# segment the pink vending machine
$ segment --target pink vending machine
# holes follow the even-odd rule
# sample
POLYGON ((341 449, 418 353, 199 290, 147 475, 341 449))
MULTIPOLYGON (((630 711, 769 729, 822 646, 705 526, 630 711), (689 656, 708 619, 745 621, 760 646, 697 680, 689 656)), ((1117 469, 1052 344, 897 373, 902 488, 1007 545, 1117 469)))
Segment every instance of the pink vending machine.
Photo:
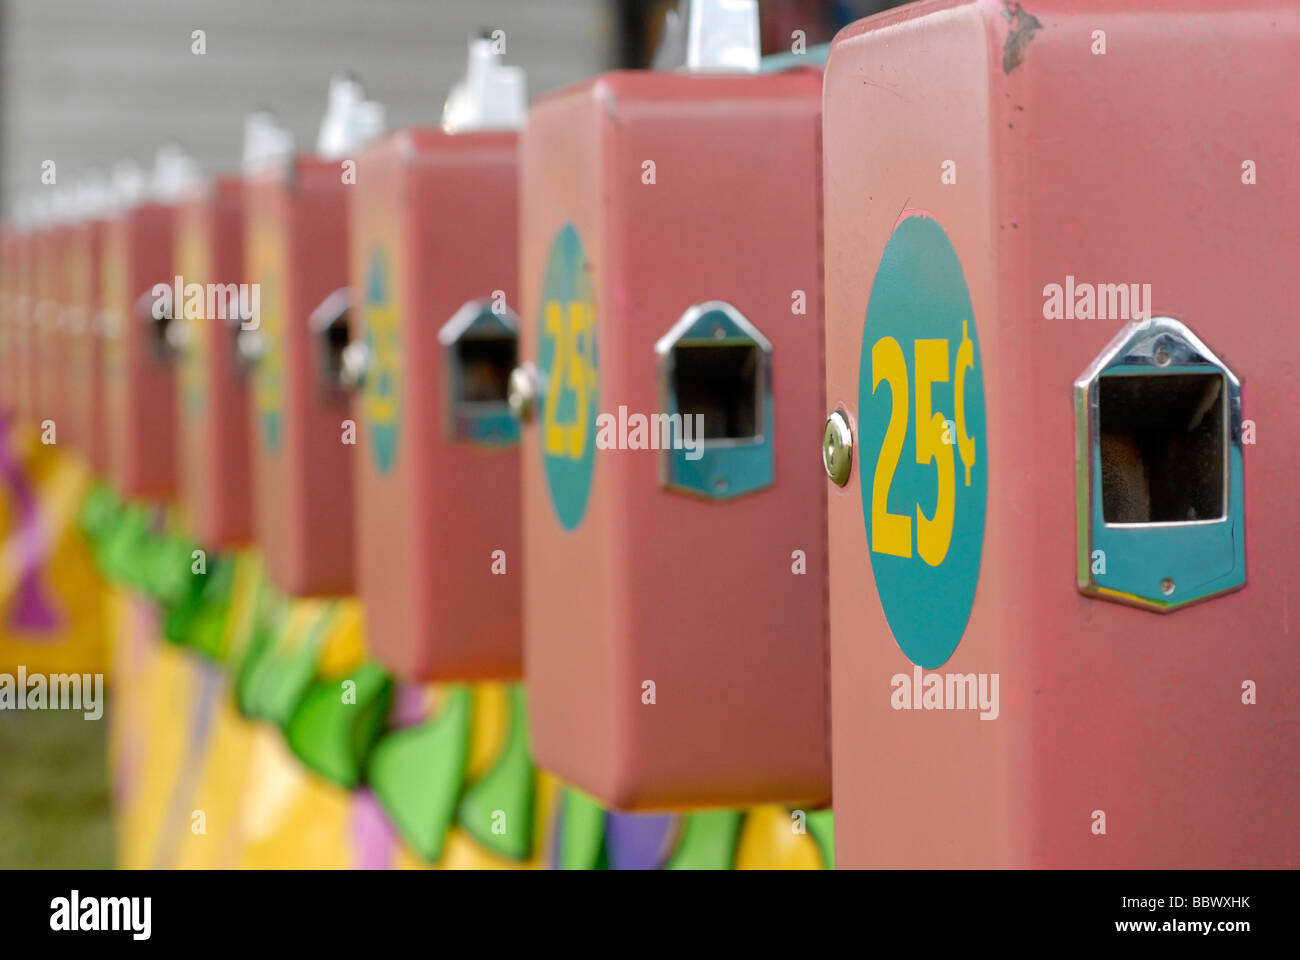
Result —
POLYGON ((106 211, 109 200, 106 181, 102 175, 88 175, 76 187, 76 217, 70 228, 69 251, 64 263, 67 296, 65 313, 66 377, 64 382, 65 414, 72 444, 96 475, 102 476, 108 470, 104 428, 104 406, 101 327, 102 263, 106 211))
POLYGON ((362 153, 351 193, 352 277, 357 331, 348 358, 359 365, 361 388, 355 407, 362 427, 355 464, 359 592, 365 608, 367 643, 376 656, 405 681, 515 678, 521 674, 521 605, 525 572, 520 544, 518 425, 507 404, 507 384, 517 356, 517 130, 527 113, 523 70, 502 66, 490 40, 472 40, 467 77, 449 101, 441 127, 397 130, 362 153))
POLYGON ((268 127, 267 148, 247 156, 244 195, 246 276, 260 291, 260 319, 241 349, 253 361, 254 507, 256 533, 270 579, 279 589, 296 596, 348 594, 354 586, 352 475, 356 426, 350 415, 348 390, 340 378, 342 350, 348 338, 348 191, 354 189, 356 156, 383 129, 383 109, 366 99, 360 83, 343 75, 331 81, 329 103, 316 153, 294 153, 287 132, 268 127))
POLYGON ((107 461, 111 478, 122 496, 159 501, 169 500, 177 493, 176 426, 174 395, 174 307, 171 292, 174 280, 173 239, 179 199, 197 179, 197 166, 176 144, 160 148, 150 182, 145 186, 129 168, 119 168, 116 188, 118 209, 105 225, 103 263, 103 365, 107 461))
POLYGON ((820 69, 759 73, 757 3, 685 3, 660 58, 666 69, 608 73, 541 98, 532 109, 521 150, 521 366, 512 377, 512 402, 531 425, 523 431, 524 637, 531 729, 538 765, 624 811, 782 800, 813 804, 829 798, 823 482, 801 422, 821 408, 820 69))
POLYGON ((1279 3, 1190 0, 1006 3, 983 0, 931 0, 869 18, 840 33, 830 54, 825 89, 827 465, 837 865, 853 867, 1284 867, 1300 858, 1300 728, 1294 720, 1300 651, 1292 635, 1300 503, 1291 492, 1300 450, 1288 437, 1297 401, 1298 193, 1300 8, 1279 3))
POLYGON ((250 543, 253 528, 248 369, 237 349, 241 330, 255 329, 260 311, 260 291, 244 280, 243 244, 244 182, 241 176, 218 176, 202 181, 184 198, 178 213, 174 245, 178 282, 175 294, 183 306, 177 313, 181 359, 176 384, 181 499, 189 532, 209 548, 239 547, 250 543))

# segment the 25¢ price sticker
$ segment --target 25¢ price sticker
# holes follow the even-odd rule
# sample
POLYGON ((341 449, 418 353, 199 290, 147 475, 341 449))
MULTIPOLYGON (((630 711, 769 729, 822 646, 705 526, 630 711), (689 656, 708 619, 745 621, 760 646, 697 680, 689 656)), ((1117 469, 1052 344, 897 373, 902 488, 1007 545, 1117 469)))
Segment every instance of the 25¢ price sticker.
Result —
POLYGON ((913 211, 898 222, 877 270, 865 321, 859 379, 858 430, 862 461, 862 502, 875 587, 896 642, 912 662, 930 670, 950 659, 964 633, 978 581, 987 501, 987 438, 981 356, 971 301, 957 253, 937 220, 913 211))
POLYGON ((282 440, 285 379, 285 361, 282 342, 284 327, 281 281, 285 275, 282 238, 274 223, 264 221, 257 224, 252 235, 251 262, 253 266, 253 280, 260 285, 260 307, 259 330, 263 345, 262 356, 255 369, 253 397, 265 449, 273 453, 278 452, 282 440))
POLYGON ((390 472, 395 461, 400 430, 402 359, 397 305, 393 297, 397 287, 388 265, 394 260, 382 246, 376 246, 370 254, 365 283, 365 339, 369 352, 371 368, 364 381, 362 389, 363 410, 370 433, 371 457, 377 471, 382 475, 390 472))
POLYGON ((581 523, 589 497, 594 463, 596 411, 599 384, 595 308, 592 292, 591 268, 575 226, 567 223, 556 235, 548 259, 540 318, 538 366, 542 374, 538 402, 541 425, 541 446, 544 470, 552 505, 563 528, 571 531, 581 523))
POLYGON ((549 300, 544 307, 544 341, 551 360, 542 367, 547 371, 548 401, 543 412, 543 450, 548 457, 564 457, 579 462, 585 454, 594 415, 592 399, 596 378, 592 346, 594 337, 592 304, 586 302, 549 300))

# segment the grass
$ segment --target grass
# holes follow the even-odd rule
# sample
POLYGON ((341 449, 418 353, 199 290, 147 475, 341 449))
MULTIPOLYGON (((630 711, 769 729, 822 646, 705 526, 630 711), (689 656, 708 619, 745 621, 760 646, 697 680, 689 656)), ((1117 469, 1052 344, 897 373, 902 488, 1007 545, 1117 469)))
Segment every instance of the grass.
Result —
POLYGON ((107 869, 114 866, 113 838, 107 756, 107 720, 87 721, 80 711, 4 711, 0 711, 0 869, 79 868, 107 869))

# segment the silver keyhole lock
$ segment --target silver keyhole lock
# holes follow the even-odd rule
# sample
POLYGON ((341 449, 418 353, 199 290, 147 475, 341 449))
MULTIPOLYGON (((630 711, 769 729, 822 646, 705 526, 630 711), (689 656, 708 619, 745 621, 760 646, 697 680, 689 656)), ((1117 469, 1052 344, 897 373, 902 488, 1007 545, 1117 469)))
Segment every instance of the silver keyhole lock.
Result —
POLYGON ((837 408, 827 418, 824 429, 822 449, 824 469, 831 481, 841 487, 847 484, 851 474, 853 440, 852 433, 846 414, 842 408, 837 408))
POLYGON ((192 329, 188 324, 173 320, 166 325, 164 332, 164 337, 167 345, 176 356, 183 356, 189 351, 192 341, 192 329))
POLYGON ((369 348, 365 342, 355 341, 348 344, 341 350, 339 377, 341 382, 345 387, 355 390, 363 387, 370 364, 370 353, 369 348))
POLYGON ((260 330, 255 328, 241 329, 236 333, 236 349, 240 361, 246 369, 250 369, 259 363, 265 352, 265 341, 260 330))
POLYGON ((508 384, 508 403, 512 414, 523 423, 531 423, 535 412, 537 393, 537 373, 535 365, 529 361, 514 368, 511 372, 508 384))

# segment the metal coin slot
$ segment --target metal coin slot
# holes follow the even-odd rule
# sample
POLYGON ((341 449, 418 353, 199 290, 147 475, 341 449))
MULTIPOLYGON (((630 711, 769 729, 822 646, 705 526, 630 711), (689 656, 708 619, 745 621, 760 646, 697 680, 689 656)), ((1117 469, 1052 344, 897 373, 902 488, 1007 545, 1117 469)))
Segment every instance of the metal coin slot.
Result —
POLYGON ((1225 512, 1225 474, 1227 455, 1224 377, 1214 374, 1175 374, 1156 376, 1101 376, 1098 391, 1103 516, 1107 523, 1181 522, 1222 518, 1225 512))
POLYGON ((263 348, 260 330, 260 318, 254 317, 252 326, 248 329, 244 329, 245 321, 241 315, 241 303, 237 289, 232 286, 223 293, 226 298, 224 328, 231 359, 237 376, 242 380, 247 377, 260 358, 263 348))
POLYGON ((260 329, 242 329, 239 325, 235 325, 232 329, 231 345, 236 367, 241 378, 247 377, 251 371, 260 361, 265 351, 265 343, 260 329))
POLYGON ((329 295, 311 315, 309 325, 316 336, 319 377, 323 394, 329 400, 343 400, 347 391, 357 386, 362 372, 354 361, 355 351, 350 351, 351 335, 350 326, 351 296, 349 288, 340 288, 329 295))
POLYGON ((174 308, 170 304, 159 316, 155 315, 156 299, 152 293, 145 293, 136 302, 137 317, 147 326, 149 333, 150 354, 156 363, 169 364, 184 341, 184 332, 181 324, 174 321, 174 308))
POLYGON ((1241 390, 1239 380, 1184 324, 1169 317, 1128 324, 1075 383, 1076 447, 1077 580, 1080 591, 1093 596, 1165 612, 1239 588, 1245 583, 1245 567, 1241 390))
POLYGON ((447 430, 454 439, 491 445, 511 444, 518 441, 519 425, 512 413, 509 400, 511 374, 517 362, 517 317, 501 303, 483 299, 466 303, 439 332, 439 339, 446 356, 447 388, 447 430))
POLYGON ((662 409, 650 421, 661 459, 661 481, 666 488, 716 499, 728 499, 771 486, 774 476, 772 433, 771 344, 734 306, 717 300, 691 307, 656 345, 662 409))

